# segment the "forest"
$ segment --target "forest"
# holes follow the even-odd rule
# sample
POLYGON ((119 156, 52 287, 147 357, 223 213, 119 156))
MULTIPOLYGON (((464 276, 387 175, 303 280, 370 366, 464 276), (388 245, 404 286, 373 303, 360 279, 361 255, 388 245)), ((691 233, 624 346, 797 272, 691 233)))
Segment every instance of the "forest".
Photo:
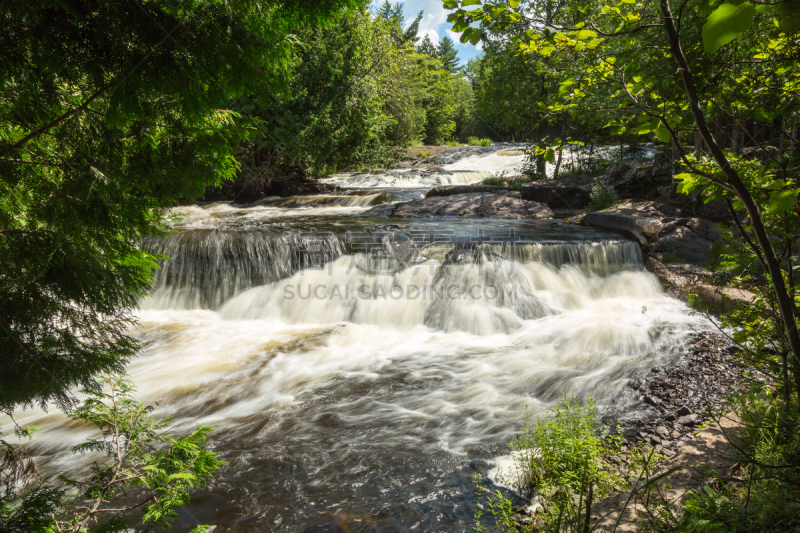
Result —
POLYGON ((767 532, 800 527, 800 0, 440 0, 416 13, 404 2, 275 0, 16 0, 3 2, 0 58, 0 533, 148 531, 550 531, 767 532), (379 301, 375 289, 414 282, 461 289, 459 299, 379 301), (682 463, 680 446, 695 446, 705 431, 717 431, 724 453, 709 449, 691 466, 682 463), (465 303, 463 294, 501 284, 514 287, 514 299, 465 303), (446 30, 438 41, 420 29, 428 9, 447 10, 446 30), (371 286, 371 296, 335 305, 329 288, 371 286), (523 236, 524 252, 510 252, 491 232, 523 236), (694 484, 673 492, 680 468, 702 470, 694 484), (327 296, 304 301, 302 288, 314 281, 327 296), (676 372, 682 385, 652 386, 654 378, 676 372), (511 459, 513 481, 498 475, 500 456, 511 459), (479 51, 466 61, 449 35, 479 51), (724 471, 703 465, 715 454, 727 456, 724 471))

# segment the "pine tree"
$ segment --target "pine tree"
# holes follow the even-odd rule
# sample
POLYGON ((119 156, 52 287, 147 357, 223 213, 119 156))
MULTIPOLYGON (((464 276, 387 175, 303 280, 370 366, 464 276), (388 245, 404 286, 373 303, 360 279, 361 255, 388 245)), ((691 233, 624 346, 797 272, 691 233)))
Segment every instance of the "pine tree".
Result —
POLYGON ((460 70, 458 54, 455 48, 454 43, 449 37, 445 36, 440 42, 438 46, 438 54, 445 69, 452 74, 459 72, 460 70))
POLYGON ((419 46, 416 48, 419 53, 425 54, 432 58, 438 57, 438 51, 436 46, 432 41, 427 34, 423 39, 419 46))

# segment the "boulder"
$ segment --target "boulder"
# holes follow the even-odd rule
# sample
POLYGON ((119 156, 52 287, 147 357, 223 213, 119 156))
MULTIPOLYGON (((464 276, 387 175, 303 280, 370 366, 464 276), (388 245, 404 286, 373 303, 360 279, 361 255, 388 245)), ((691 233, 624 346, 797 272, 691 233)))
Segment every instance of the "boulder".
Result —
POLYGON ((448 196, 471 193, 492 193, 496 194, 508 190, 508 188, 506 187, 491 185, 474 184, 472 185, 443 185, 436 187, 428 192, 425 196, 425 198, 448 196))
POLYGON ((672 177, 672 163, 671 154, 664 150, 659 150, 656 154, 653 164, 652 174, 654 178, 667 177, 672 177))
POLYGON ((712 244, 721 237, 723 233, 714 222, 703 218, 693 217, 691 218, 681 218, 665 220, 665 226, 656 244, 651 247, 652 251, 659 253, 673 252, 679 259, 694 264, 706 264, 709 259, 709 254, 712 244))
POLYGON ((683 216, 682 209, 655 201, 637 201, 627 200, 607 210, 587 214, 583 219, 584 224, 625 231, 637 237, 641 243, 650 242, 650 250, 659 254, 671 252, 684 262, 695 264, 704 264, 708 262, 710 249, 714 242, 720 238, 723 232, 713 221, 698 217, 683 216))
POLYGON ((531 218, 552 218, 553 214, 549 207, 540 203, 522 200, 519 193, 511 192, 502 192, 498 194, 488 193, 470 193, 447 196, 428 197, 400 204, 394 210, 392 217, 401 218, 432 217, 461 217, 474 218, 487 217, 512 219, 531 218))
POLYGON ((611 210, 588 213, 583 219, 584 223, 592 226, 621 231, 632 234, 642 245, 657 238, 663 227, 661 223, 658 219, 641 217, 611 210))
POLYGON ((613 187, 619 197, 625 199, 640 199, 655 198, 659 196, 659 187, 671 184, 672 178, 669 172, 665 173, 661 167, 657 167, 652 163, 641 163, 624 161, 610 165, 605 172, 603 180, 606 185, 613 187))
POLYGON ((520 192, 522 199, 543 203, 554 209, 569 209, 576 210, 585 208, 590 203, 593 176, 578 176, 554 180, 550 179, 521 184, 520 192))

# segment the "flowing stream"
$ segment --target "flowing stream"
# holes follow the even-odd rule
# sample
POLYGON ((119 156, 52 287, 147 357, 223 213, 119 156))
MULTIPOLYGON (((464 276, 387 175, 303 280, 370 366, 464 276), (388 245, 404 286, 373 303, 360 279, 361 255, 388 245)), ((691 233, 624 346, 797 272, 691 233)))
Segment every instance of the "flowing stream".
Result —
MULTIPOLYGON (((689 332, 702 325, 683 303, 665 295, 656 278, 643 269, 639 247, 624 236, 551 221, 467 219, 409 220, 387 218, 394 203, 420 197, 437 184, 478 182, 493 171, 513 169, 523 158, 492 154, 462 158, 440 172, 390 171, 331 177, 344 190, 326 195, 268 199, 248 208, 219 203, 174 208, 176 232, 165 239, 146 241, 146 250, 171 256, 157 273, 152 295, 140 303, 139 325, 130 333, 142 342, 142 354, 127 367, 142 399, 164 398, 156 414, 173 417, 178 432, 202 424, 216 425, 212 446, 228 463, 208 488, 200 491, 182 512, 178 530, 189 530, 196 522, 215 525, 215 531, 462 531, 469 528, 475 508, 472 472, 486 473, 495 456, 504 455, 527 410, 538 416, 564 392, 594 397, 605 415, 634 417, 640 404, 628 385, 629 380, 677 357, 689 332)), ((36 452, 50 471, 73 468, 82 462, 64 451, 89 436, 90 429, 64 420, 63 414, 28 411, 19 414, 22 422, 38 424, 36 452)))

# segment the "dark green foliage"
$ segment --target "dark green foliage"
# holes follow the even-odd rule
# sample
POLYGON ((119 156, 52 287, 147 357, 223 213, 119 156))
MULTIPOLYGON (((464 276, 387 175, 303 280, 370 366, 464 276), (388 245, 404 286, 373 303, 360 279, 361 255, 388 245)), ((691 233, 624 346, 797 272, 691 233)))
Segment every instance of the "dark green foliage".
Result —
POLYGON ((381 94, 382 81, 387 69, 384 47, 393 47, 392 41, 384 39, 384 27, 370 20, 368 13, 353 11, 344 15, 334 24, 313 26, 297 31, 296 38, 302 43, 301 51, 290 69, 290 92, 286 94, 272 91, 263 92, 236 104, 245 115, 258 119, 260 127, 254 138, 250 156, 271 178, 289 173, 289 168, 297 166, 314 175, 321 175, 345 168, 356 168, 369 165, 388 157, 385 135, 386 119, 383 114, 381 94))
POLYGON ((22 403, 54 401, 66 409, 70 401, 66 391, 73 385, 91 386, 91 375, 103 370, 117 370, 136 350, 136 344, 125 335, 136 300, 149 287, 153 258, 135 248, 139 239, 162 231, 160 210, 184 198, 198 198, 207 186, 232 178, 237 166, 232 156, 248 130, 234 113, 220 109, 230 98, 244 93, 288 90, 287 67, 294 53, 287 31, 299 24, 314 21, 350 2, 235 2, 100 1, 96 2, 12 2, 0 12, 4 30, 0 38, 0 235, 0 407, 7 411, 22 403))

